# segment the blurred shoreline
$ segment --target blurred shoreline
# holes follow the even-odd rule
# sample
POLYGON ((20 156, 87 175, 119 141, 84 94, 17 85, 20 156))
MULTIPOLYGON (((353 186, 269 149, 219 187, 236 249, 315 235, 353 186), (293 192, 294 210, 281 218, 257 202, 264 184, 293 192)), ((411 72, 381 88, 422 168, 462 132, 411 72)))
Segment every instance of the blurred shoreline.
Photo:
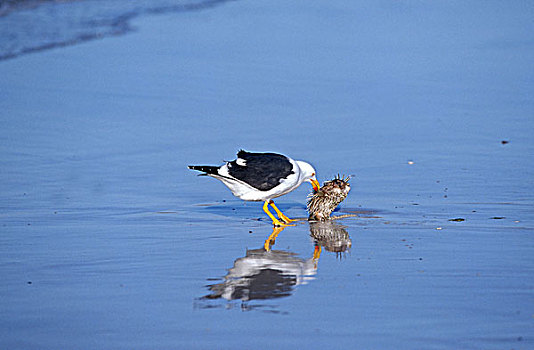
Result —
POLYGON ((155 15, 178 12, 198 11, 216 6, 232 0, 184 0, 174 1, 170 0, 142 1, 133 2, 116 0, 106 1, 82 0, 26 0, 16 1, 2 1, 0 5, 0 61, 14 58, 30 53, 79 44, 85 42, 112 36, 123 35, 134 30, 131 21, 135 18, 147 15, 155 15))

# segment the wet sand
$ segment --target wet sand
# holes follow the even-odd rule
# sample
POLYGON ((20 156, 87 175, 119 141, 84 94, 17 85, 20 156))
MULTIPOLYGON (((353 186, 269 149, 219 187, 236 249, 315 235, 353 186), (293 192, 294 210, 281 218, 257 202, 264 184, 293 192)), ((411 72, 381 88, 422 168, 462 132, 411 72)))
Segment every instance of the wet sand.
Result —
MULTIPOLYGON (((521 349, 533 348, 534 302, 534 191, 533 90, 532 6, 517 4, 427 4, 335 2, 235 2, 200 11, 141 17, 132 22, 137 31, 69 47, 35 53, 0 62, 1 158, 0 313, 1 349, 210 349, 214 348, 521 349), (189 164, 216 164, 232 158, 241 147, 252 151, 277 151, 314 164, 321 183, 339 173, 353 176, 350 194, 335 215, 357 212, 358 217, 339 220, 332 227, 318 228, 304 221, 279 232, 269 252, 265 242, 274 232, 259 203, 242 203, 214 179, 199 177, 185 167, 189 164), (329 234, 347 250, 337 253, 323 238, 329 234)), ((289 217, 306 217, 305 201, 310 189, 306 185, 276 201, 289 217)))

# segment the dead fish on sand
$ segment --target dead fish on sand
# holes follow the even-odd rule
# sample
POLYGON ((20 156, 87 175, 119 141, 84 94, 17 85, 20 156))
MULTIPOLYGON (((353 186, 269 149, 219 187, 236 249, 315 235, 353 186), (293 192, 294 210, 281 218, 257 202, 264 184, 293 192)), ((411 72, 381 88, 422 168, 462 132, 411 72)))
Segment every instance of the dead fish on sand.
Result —
POLYGON ((351 177, 340 177, 339 175, 331 181, 326 181, 321 188, 310 195, 307 202, 307 209, 309 213, 309 217, 308 220, 325 221, 331 219, 330 215, 334 210, 347 196, 350 190, 350 184, 348 183, 351 177))

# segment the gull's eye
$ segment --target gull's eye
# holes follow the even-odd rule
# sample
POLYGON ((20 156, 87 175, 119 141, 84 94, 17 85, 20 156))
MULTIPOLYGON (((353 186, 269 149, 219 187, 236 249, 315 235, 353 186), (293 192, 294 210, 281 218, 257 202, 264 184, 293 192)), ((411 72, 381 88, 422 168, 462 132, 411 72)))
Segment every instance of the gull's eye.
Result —
POLYGON ((312 174, 311 176, 315 176, 317 174, 313 173, 312 174))

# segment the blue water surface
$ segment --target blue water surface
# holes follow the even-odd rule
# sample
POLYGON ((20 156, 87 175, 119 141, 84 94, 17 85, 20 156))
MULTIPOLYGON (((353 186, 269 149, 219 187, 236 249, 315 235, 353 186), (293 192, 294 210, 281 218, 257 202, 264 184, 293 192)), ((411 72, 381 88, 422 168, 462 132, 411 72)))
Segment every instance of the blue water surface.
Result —
MULTIPOLYGON (((130 30, 71 41, 60 40, 80 32, 61 19, 72 10, 103 17, 131 13, 130 5, 113 2, 110 12, 96 1, 49 3, 5 15, 43 18, 43 23, 59 23, 59 45, 7 55, 0 62, 0 226, 0 335, 1 349, 258 349, 321 348, 381 349, 530 349, 534 347, 534 140, 534 84, 533 5, 529 2, 374 2, 340 1, 235 1, 169 11, 140 10, 126 19, 130 30), (313 163, 321 183, 339 173, 352 176, 350 193, 335 215, 357 213, 321 229, 337 239, 318 240, 318 228, 304 220, 279 232, 272 246, 264 244, 274 231, 259 203, 240 201, 215 179, 195 176, 187 164, 218 164, 233 158, 240 147, 252 151, 275 151, 313 163)), ((289 217, 306 217, 305 200, 311 189, 306 184, 276 202, 289 217)), ((22 37, 12 41, 19 47, 34 47, 34 42, 22 37)))

